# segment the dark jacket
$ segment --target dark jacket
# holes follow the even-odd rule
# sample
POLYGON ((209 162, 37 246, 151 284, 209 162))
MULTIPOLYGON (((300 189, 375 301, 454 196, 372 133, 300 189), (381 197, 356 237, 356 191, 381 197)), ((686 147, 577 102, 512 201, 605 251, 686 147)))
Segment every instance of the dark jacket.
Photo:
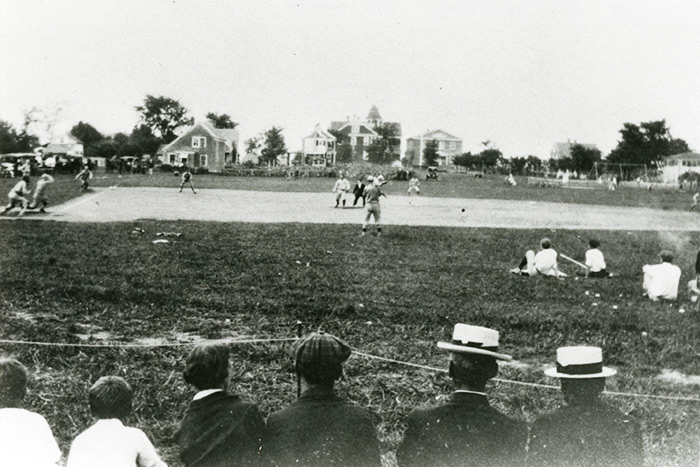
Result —
POLYGON ((180 451, 180 458, 186 467, 250 466, 259 464, 259 453, 264 426, 264 421, 255 405, 241 400, 239 396, 222 392, 217 392, 191 402, 180 425, 177 435, 180 451))
POLYGON ((486 396, 471 393, 455 392, 447 403, 436 407, 424 409, 415 409, 408 416, 406 429, 403 440, 397 451, 398 465, 402 467, 449 466, 522 466, 526 458, 527 427, 525 423, 511 419, 490 406, 486 396))
POLYGON ((365 187, 364 183, 359 184, 359 186, 356 182, 353 189, 353 194, 359 197, 359 196, 363 196, 365 187))
POLYGON ((635 419, 602 402, 598 402, 587 406, 564 406, 552 413, 543 416, 536 420, 532 427, 529 450, 529 465, 534 466, 600 467, 630 467, 643 465, 643 446, 640 425, 635 419))
POLYGON ((331 388, 313 388, 304 392, 298 400, 288 407, 272 414, 268 418, 262 454, 264 458, 275 466, 316 467, 341 466, 346 467, 381 467, 381 462, 374 425, 368 411, 337 396, 331 388))

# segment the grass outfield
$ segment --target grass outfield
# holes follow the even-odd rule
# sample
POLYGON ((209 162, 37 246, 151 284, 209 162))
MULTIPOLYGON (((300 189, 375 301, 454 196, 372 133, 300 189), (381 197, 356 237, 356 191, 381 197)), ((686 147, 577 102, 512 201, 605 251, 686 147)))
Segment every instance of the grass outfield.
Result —
MULTIPOLYGON (((619 374, 608 384, 608 390, 670 396, 698 397, 698 387, 660 381, 655 377, 665 368, 700 375, 700 314, 682 290, 678 304, 651 303, 641 297, 641 265, 655 260, 660 247, 675 247, 683 273, 682 284, 690 278, 696 253, 685 234, 634 232, 511 231, 490 229, 389 227, 384 237, 357 237, 357 225, 278 225, 148 221, 136 224, 88 224, 4 222, 0 234, 0 301, 0 335, 4 339, 73 342, 153 343, 191 338, 294 337, 296 319, 302 321, 306 331, 321 328, 345 338, 356 350, 398 360, 445 368, 448 356, 434 344, 449 337, 456 321, 493 327, 501 331, 502 350, 516 357, 519 363, 502 367, 499 377, 555 385, 542 375, 542 367, 553 362, 557 346, 575 344, 599 345, 619 374), (507 271, 544 235, 551 236, 557 250, 581 259, 589 236, 600 238, 609 266, 619 276, 608 280, 557 280, 511 276, 507 271), (182 232, 168 244, 152 244, 158 231, 182 232), (131 234, 134 226, 144 227, 146 234, 131 234)), ((27 364, 33 374, 27 406, 47 416, 65 453, 72 438, 89 425, 86 390, 102 374, 120 374, 133 384, 136 391, 135 412, 130 423, 145 429, 170 465, 179 465, 173 435, 192 392, 181 379, 186 348, 127 349, 63 348, 0 344, 1 352, 14 354, 27 364)), ((386 464, 391 465, 408 410, 420 404, 431 404, 451 390, 447 375, 354 356, 347 364, 347 379, 338 390, 375 413, 386 464)), ((608 401, 643 421, 648 466, 697 466, 700 403, 608 396, 608 401)), ((259 404, 265 414, 287 405, 296 397, 288 344, 269 343, 234 346, 232 379, 234 388, 259 404)), ((501 410, 530 422, 558 404, 559 393, 546 389, 492 382, 489 397, 501 410)), ((563 270, 574 274, 574 265, 562 263, 563 270)))
MULTIPOLYGON (((680 190, 656 189, 649 191, 635 187, 621 187, 615 192, 599 189, 590 190, 555 188, 528 187, 526 177, 518 177, 518 186, 512 187, 505 184, 502 176, 490 176, 480 179, 464 174, 440 174, 440 181, 421 181, 422 195, 430 197, 523 200, 617 206, 645 207, 669 210, 688 210, 691 204, 693 192, 680 190)), ((276 177, 235 177, 216 175, 198 175, 193 178, 196 189, 226 189, 287 192, 328 192, 330 197, 335 178, 311 178, 292 180, 276 177)), ((117 185, 124 187, 150 186, 179 188, 180 178, 161 172, 150 178, 144 175, 130 175, 106 174, 99 172, 89 183, 94 187, 107 187, 117 185)), ((68 175, 58 175, 54 184, 49 187, 48 192, 52 206, 80 195, 79 190, 80 183, 68 175)), ((405 196, 409 182, 390 181, 383 189, 389 195, 405 196)), ((0 195, 4 196, 19 179, 0 179, 0 195)), ((36 177, 32 177, 31 189, 34 185, 36 177)))

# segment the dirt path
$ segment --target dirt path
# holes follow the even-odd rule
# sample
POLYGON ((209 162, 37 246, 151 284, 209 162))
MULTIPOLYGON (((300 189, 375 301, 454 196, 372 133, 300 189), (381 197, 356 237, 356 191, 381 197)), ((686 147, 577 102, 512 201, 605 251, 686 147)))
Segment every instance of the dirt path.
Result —
MULTIPOLYGON (((333 193, 288 193, 226 190, 200 190, 196 195, 191 192, 179 193, 176 189, 154 188, 112 188, 101 189, 62 205, 53 207, 48 215, 32 214, 26 217, 71 222, 124 222, 144 219, 279 223, 286 222, 360 224, 366 214, 363 208, 335 209, 333 193)), ((695 231, 700 229, 700 216, 693 212, 666 211, 653 209, 523 201, 391 196, 382 200, 382 223, 389 225, 519 228, 523 229, 538 228, 602 230, 662 230, 695 231)))

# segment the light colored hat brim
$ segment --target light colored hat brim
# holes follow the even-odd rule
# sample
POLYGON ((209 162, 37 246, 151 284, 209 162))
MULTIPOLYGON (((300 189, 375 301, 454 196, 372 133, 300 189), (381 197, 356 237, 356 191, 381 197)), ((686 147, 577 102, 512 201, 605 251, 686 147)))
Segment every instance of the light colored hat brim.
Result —
POLYGON ((556 367, 548 369, 544 371, 545 375, 556 378, 575 379, 584 379, 603 378, 612 376, 616 374, 616 370, 608 367, 604 367, 600 373, 590 374, 575 375, 563 373, 559 373, 556 367))
POLYGON ((500 360, 508 361, 512 360, 512 356, 505 354, 498 353, 474 347, 465 346, 444 342, 438 342, 437 345, 438 348, 446 350, 453 352, 464 353, 469 353, 481 355, 490 356, 500 360))

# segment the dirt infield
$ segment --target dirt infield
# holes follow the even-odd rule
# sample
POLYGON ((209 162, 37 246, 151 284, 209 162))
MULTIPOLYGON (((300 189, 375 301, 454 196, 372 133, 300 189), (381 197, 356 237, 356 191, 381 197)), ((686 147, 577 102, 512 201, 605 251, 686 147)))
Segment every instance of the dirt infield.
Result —
MULTIPOLYGON (((196 195, 189 191, 179 192, 175 189, 153 188, 118 188, 101 189, 62 205, 54 206, 48 215, 32 213, 27 218, 74 222, 125 222, 143 219, 216 221, 223 222, 310 223, 361 224, 366 211, 360 207, 334 208, 334 195, 330 193, 292 193, 222 190, 217 189, 201 190, 196 195)), ((517 229, 545 228, 560 229, 614 230, 662 230, 695 231, 700 227, 698 213, 636 208, 522 201, 391 196, 382 200, 382 223, 388 225, 475 227, 487 227, 517 229)), ((349 206, 353 197, 348 197, 349 206)))

